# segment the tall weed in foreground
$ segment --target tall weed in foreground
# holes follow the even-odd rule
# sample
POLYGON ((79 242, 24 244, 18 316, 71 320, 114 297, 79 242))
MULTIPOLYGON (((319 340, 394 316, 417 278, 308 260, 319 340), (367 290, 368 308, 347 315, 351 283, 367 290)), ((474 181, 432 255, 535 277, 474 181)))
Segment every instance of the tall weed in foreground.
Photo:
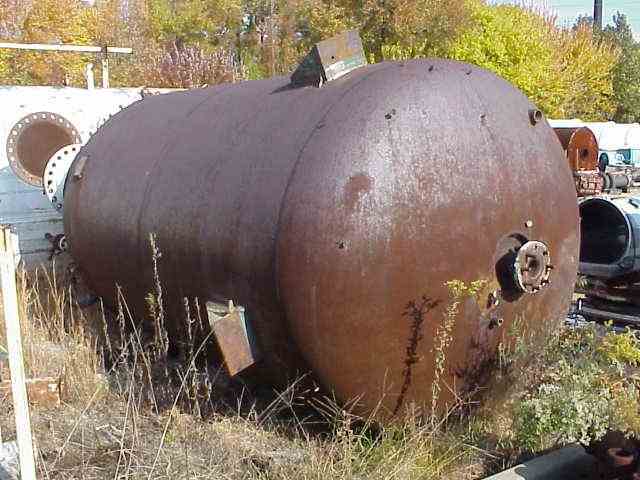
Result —
POLYGON ((445 371, 446 353, 453 340, 452 333, 457 318, 460 312, 460 305, 466 299, 472 297, 476 297, 479 291, 486 285, 485 281, 480 280, 472 282, 468 285, 458 279, 444 283, 449 292, 449 302, 445 310, 443 321, 438 327, 436 333, 434 350, 435 354, 434 379, 432 384, 431 407, 431 422, 434 426, 438 420, 437 406, 442 388, 442 377, 445 371))
MULTIPOLYGON (((36 409, 34 428, 40 452, 39 467, 42 478, 192 479, 197 478, 332 478, 343 479, 368 478, 465 478, 455 471, 493 455, 464 431, 466 420, 454 415, 454 409, 426 418, 411 414, 391 425, 380 425, 373 414, 365 419, 353 414, 348 407, 312 388, 302 378, 283 389, 257 393, 251 384, 229 386, 229 380, 218 368, 208 364, 203 354, 213 343, 196 301, 184 301, 185 333, 184 357, 177 363, 167 356, 166 333, 158 329, 170 319, 162 301, 170 293, 159 284, 161 255, 157 245, 153 247, 155 287, 147 298, 152 316, 148 333, 135 320, 122 291, 113 313, 99 303, 88 309, 79 308, 70 289, 61 287, 60 279, 43 274, 34 280, 21 282, 25 324, 25 342, 30 346, 28 362, 33 376, 49 371, 61 374, 67 389, 62 406, 57 410, 36 409)), ((477 293, 480 285, 449 284, 451 304, 435 344, 442 383, 446 354, 461 301, 477 293)), ((0 415, 0 428, 9 433, 0 415)), ((457 412, 467 406, 456 405, 457 412)))
POLYGON ((64 397, 73 401, 81 401, 91 397, 103 382, 101 361, 97 355, 96 319, 91 312, 81 310, 75 301, 71 288, 55 274, 55 265, 50 269, 39 269, 28 277, 24 270, 18 270, 18 292, 23 334, 23 344, 27 374, 31 378, 60 376, 64 397))

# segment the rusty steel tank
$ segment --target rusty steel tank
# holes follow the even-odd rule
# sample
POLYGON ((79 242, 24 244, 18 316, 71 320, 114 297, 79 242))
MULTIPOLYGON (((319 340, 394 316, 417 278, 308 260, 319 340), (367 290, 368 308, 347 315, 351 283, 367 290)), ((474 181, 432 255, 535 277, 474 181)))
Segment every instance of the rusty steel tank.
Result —
MULTIPOLYGON (((487 382, 499 343, 507 340, 515 325, 530 332, 545 332, 567 312, 576 275, 579 244, 578 214, 571 174, 556 135, 534 105, 516 88, 486 70, 453 61, 428 59, 363 66, 323 84, 298 86, 285 77, 216 86, 143 99, 117 114, 90 139, 72 165, 65 189, 64 220, 70 251, 95 292, 114 305, 117 283, 139 316, 144 315, 144 297, 154 289, 150 234, 161 252, 158 264, 167 309, 180 310, 183 297, 242 305, 262 355, 261 366, 282 383, 306 371, 344 402, 355 400, 355 412, 389 418, 410 408, 430 410, 433 391, 439 392, 435 403, 442 408, 454 401, 454 396, 487 382), (441 370, 436 366, 438 354, 445 361, 441 370)), ((167 316, 170 338, 182 328, 177 316, 167 316)))
POLYGON ((598 158, 599 150, 597 140, 592 130, 587 127, 559 125, 555 125, 554 130, 565 152, 569 166, 573 174, 574 181, 576 192, 578 197, 582 197, 596 195, 603 192, 605 188, 605 179, 604 171, 599 171, 598 158))
POLYGON ((573 172, 586 171, 598 171, 598 143, 594 133, 587 127, 576 127, 570 128, 562 127, 553 128, 566 154, 570 167, 573 172))

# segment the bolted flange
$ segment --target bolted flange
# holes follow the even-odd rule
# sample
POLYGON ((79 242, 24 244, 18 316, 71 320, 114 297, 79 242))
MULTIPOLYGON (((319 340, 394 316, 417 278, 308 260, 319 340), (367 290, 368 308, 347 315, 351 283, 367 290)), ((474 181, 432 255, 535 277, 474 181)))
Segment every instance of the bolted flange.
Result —
POLYGON ((549 284, 549 279, 552 268, 553 269, 547 245, 539 241, 528 241, 518 250, 514 265, 515 282, 517 286, 522 292, 530 294, 536 293, 542 288, 549 284))
POLYGON ((82 145, 78 143, 76 144, 66 145, 53 154, 47 163, 43 177, 44 191, 56 210, 62 213, 64 204, 64 188, 69 169, 80 149, 82 145))

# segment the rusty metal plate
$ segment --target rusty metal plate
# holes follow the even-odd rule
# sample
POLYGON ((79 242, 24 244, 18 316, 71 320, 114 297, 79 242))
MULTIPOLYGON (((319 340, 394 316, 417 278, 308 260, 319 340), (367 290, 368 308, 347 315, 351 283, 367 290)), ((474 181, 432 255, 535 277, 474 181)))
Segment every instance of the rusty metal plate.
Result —
POLYGON ((207 302, 207 312, 211 328, 212 328, 224 360, 225 365, 230 376, 234 376, 256 363, 259 359, 252 331, 245 316, 243 307, 235 307, 231 304, 227 307, 218 303, 207 302))
POLYGON ((571 170, 575 172, 582 171, 593 171, 598 169, 598 156, 599 152, 598 143, 594 133, 587 127, 577 127, 573 128, 557 127, 554 130, 566 154, 571 170))
POLYGON ((367 64, 361 40, 357 31, 352 30, 323 41, 316 45, 326 80, 330 81, 334 80, 360 67, 367 64))
MULTIPOLYGON (((48 407, 60 406, 61 401, 60 382, 60 378, 50 377, 43 378, 27 379, 26 384, 28 400, 30 404, 48 407)), ((4 401, 11 401, 12 396, 11 391, 11 380, 0 381, 0 405, 4 401)))
POLYGON ((577 171, 573 173, 575 186, 578 197, 597 195, 603 192, 604 186, 604 176, 598 171, 577 171))
POLYGON ((357 30, 348 31, 316 44, 308 55, 302 61, 291 77, 292 83, 296 85, 312 84, 319 87, 323 82, 335 80, 367 64, 361 40, 357 30))
POLYGON ((572 135, 568 147, 567 152, 570 168, 574 171, 593 171, 598 169, 598 159, 599 149, 597 140, 594 134, 589 128, 584 127, 576 130, 572 135))

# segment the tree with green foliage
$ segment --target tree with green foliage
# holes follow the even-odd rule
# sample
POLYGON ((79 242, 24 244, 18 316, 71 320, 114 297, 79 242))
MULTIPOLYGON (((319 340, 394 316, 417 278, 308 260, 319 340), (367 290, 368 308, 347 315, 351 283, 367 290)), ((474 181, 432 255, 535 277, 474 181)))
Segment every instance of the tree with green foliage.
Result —
POLYGON ((301 30, 307 8, 306 2, 299 0, 244 0, 242 27, 238 34, 238 56, 243 68, 250 79, 260 78, 288 73, 292 70, 302 54, 303 45, 298 41, 298 35, 301 30))
POLYGON ((475 64, 493 71, 518 87, 547 114, 555 114, 560 108, 559 101, 562 85, 556 71, 554 45, 549 40, 553 25, 541 16, 516 6, 493 6, 479 3, 473 11, 474 26, 462 34, 453 45, 449 53, 451 58, 475 64))
POLYGON ((473 13, 473 26, 458 37, 448 54, 451 58, 475 64, 493 71, 518 87, 549 116, 558 117, 580 116, 586 120, 608 118, 613 110, 611 74, 617 59, 616 52, 609 45, 595 41, 590 31, 583 28, 573 31, 562 30, 554 25, 553 19, 545 17, 534 11, 511 5, 491 5, 480 3, 475 6, 473 13))
POLYGON ((239 27, 242 17, 242 8, 239 0, 177 0, 148 0, 148 5, 150 33, 156 41, 162 42, 173 41, 180 43, 195 43, 205 48, 207 47, 226 46, 235 40, 235 33, 239 27))
MULTIPOLYGON (((437 56, 462 60, 490 69, 516 85, 548 115, 556 117, 579 117, 588 120, 620 119, 637 119, 640 83, 636 75, 640 61, 639 50, 622 18, 595 40, 586 19, 573 29, 558 28, 553 19, 538 11, 520 7, 488 4, 485 0, 111 0, 97 0, 91 7, 76 0, 0 0, 0 38, 22 41, 109 44, 135 47, 134 56, 114 58, 111 63, 111 85, 136 85, 189 87, 243 79, 257 79, 291 72, 314 43, 347 29, 359 29, 369 61, 437 56), (617 49, 623 52, 623 60, 617 64, 617 49)), ((61 84, 66 77, 75 85, 82 84, 84 63, 97 61, 93 56, 1 52, 0 57, 0 80, 20 84, 61 84)))
POLYGON ((616 105, 614 120, 623 123, 630 123, 640 121, 640 43, 635 40, 630 26, 625 15, 618 12, 613 18, 613 25, 607 25, 603 30, 602 35, 604 39, 616 45, 620 51, 620 58, 613 71, 613 82, 614 98, 616 105))
POLYGON ((306 11, 305 40, 310 44, 349 28, 358 29, 362 38, 367 57, 374 63, 385 59, 421 57, 431 55, 442 55, 462 30, 467 27, 470 17, 470 6, 480 0, 416 0, 412 1, 402 0, 316 0, 309 3, 306 11))
POLYGON ((559 118, 579 118, 589 121, 600 121, 612 119, 616 106, 614 95, 612 77, 618 61, 619 52, 616 47, 605 41, 600 41, 594 37, 591 28, 585 27, 572 32, 565 31, 558 39, 557 52, 559 52, 559 67, 563 86, 561 90, 559 118))

